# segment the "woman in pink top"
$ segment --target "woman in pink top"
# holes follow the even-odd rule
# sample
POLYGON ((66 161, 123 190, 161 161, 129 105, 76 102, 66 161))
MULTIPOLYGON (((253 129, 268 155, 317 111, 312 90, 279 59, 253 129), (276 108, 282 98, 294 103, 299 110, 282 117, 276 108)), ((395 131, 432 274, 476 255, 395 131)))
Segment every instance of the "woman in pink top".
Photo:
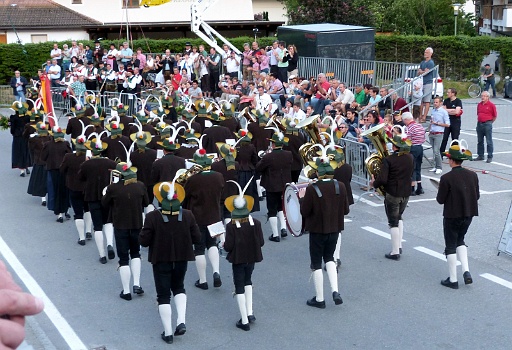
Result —
POLYGON ((264 48, 263 47, 260 51, 262 52, 262 54, 258 56, 258 58, 260 65, 260 72, 263 72, 268 74, 270 70, 269 61, 269 57, 267 56, 264 48))
POLYGON ((142 72, 146 64, 146 56, 142 53, 142 49, 141 48, 137 48, 136 53, 137 51, 136 57, 139 61, 139 68, 141 72, 142 72))

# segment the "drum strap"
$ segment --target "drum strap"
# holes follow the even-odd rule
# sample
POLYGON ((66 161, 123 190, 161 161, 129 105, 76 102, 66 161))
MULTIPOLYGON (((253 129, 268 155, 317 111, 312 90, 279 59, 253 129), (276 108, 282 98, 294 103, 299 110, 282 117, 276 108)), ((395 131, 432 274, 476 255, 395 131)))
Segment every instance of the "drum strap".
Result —
MULTIPOLYGON (((312 186, 315 190, 319 198, 322 198, 322 194, 316 183, 312 184, 312 186)), ((338 181, 334 181, 335 193, 337 195, 341 194, 340 193, 339 183, 338 181)))
POLYGON ((316 183, 315 183, 312 185, 317 194, 319 198, 322 198, 322 194, 316 183))
POLYGON ((338 195, 340 194, 339 182, 336 179, 334 182, 335 190, 335 194, 338 195))

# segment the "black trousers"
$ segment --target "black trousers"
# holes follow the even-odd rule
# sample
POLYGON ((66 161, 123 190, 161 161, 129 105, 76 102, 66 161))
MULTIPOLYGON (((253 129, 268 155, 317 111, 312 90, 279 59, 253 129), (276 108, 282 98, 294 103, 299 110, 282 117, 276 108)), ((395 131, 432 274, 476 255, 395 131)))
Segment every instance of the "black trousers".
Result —
POLYGON ((235 287, 235 294, 244 294, 246 285, 252 285, 252 281, 251 279, 253 270, 254 270, 255 263, 244 263, 240 264, 233 264, 232 267, 233 275, 233 279, 235 287))
POLYGON ((267 212, 268 217, 275 217, 279 211, 282 211, 282 192, 271 192, 267 191, 266 194, 267 207, 268 213, 267 212))
POLYGON ((140 258, 140 247, 138 239, 141 229, 116 229, 114 226, 114 234, 116 242, 116 248, 120 266, 125 266, 129 265, 129 259, 140 258))
POLYGON ((292 170, 291 173, 292 182, 298 183, 300 175, 302 169, 298 170, 292 170))
POLYGON ((454 117, 450 116, 450 125, 449 127, 445 127, 444 132, 443 139, 441 143, 440 149, 441 153, 445 151, 447 146, 449 137, 451 136, 452 141, 456 139, 459 139, 461 127, 461 121, 460 117, 454 117))
POLYGON ((309 233, 309 247, 311 264, 310 267, 313 270, 317 270, 322 268, 322 259, 326 263, 330 261, 334 261, 334 258, 333 258, 339 233, 338 231, 334 233, 323 234, 321 233, 309 233))
POLYGON ((388 220, 388 224, 390 228, 394 227, 398 227, 399 220, 402 220, 402 215, 408 203, 409 197, 396 197, 386 194, 384 202, 385 210, 388 220))
POLYGON ((194 253, 196 256, 205 254, 205 249, 208 249, 212 247, 216 247, 217 245, 217 240, 216 238, 212 238, 207 227, 207 225, 198 225, 199 229, 201 233, 201 241, 199 244, 195 244, 194 247, 194 253))
POLYGON ((413 157, 413 161, 414 167, 412 177, 412 181, 421 181, 421 170, 423 155, 423 149, 422 145, 413 145, 411 148, 410 152, 413 157))
POLYGON ((159 305, 164 304, 170 304, 171 292, 175 296, 181 293, 185 293, 184 283, 184 279, 187 271, 188 263, 187 261, 180 261, 176 262, 164 262, 153 264, 153 274, 157 295, 157 301, 159 305))
POLYGON ((94 231, 102 231, 103 226, 106 222, 107 224, 108 216, 108 211, 103 209, 102 204, 101 206, 101 201, 90 201, 92 202, 88 202, 89 211, 90 211, 93 224, 93 227, 94 231))
POLYGON ((445 242, 445 255, 456 254, 456 248, 459 246, 465 245, 464 238, 470 225, 472 221, 472 217, 464 217, 460 218, 443 218, 443 226, 445 242))
POLYGON ((74 212, 74 220, 81 219, 83 219, 84 213, 85 212, 89 211, 88 204, 84 200, 84 195, 82 191, 75 191, 69 190, 69 194, 70 202, 74 212))

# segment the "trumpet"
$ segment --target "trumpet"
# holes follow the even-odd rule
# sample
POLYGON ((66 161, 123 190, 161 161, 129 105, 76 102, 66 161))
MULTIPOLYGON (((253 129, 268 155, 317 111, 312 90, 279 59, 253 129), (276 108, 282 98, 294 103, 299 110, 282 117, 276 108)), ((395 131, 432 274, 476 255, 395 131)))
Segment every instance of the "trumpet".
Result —
POLYGON ((258 152, 258 156, 261 158, 262 158, 267 154, 271 153, 273 149, 271 145, 268 145, 270 146, 266 149, 268 150, 263 151, 263 150, 258 152))

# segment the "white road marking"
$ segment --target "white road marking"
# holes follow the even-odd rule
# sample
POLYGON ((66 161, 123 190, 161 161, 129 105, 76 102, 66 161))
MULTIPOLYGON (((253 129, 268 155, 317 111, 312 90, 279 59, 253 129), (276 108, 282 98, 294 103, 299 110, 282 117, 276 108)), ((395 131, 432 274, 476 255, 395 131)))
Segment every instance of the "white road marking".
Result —
POLYGON ((496 162, 494 161, 490 164, 493 164, 506 167, 508 168, 512 168, 512 166, 507 164, 496 162))
POLYGON ((351 222, 353 221, 350 219, 344 218, 344 222, 346 223, 351 222))
POLYGON ((353 196, 355 200, 359 200, 359 201, 374 207, 377 207, 384 206, 384 204, 380 204, 372 202, 373 201, 368 200, 363 197, 354 194, 353 196))
POLYGON ((512 104, 512 101, 510 101, 507 99, 502 98, 498 98, 499 100, 512 104))
POLYGON ((510 289, 512 289, 512 283, 503 279, 488 273, 483 273, 485 274, 480 274, 480 276, 491 281, 501 285, 510 289))
MULTIPOLYGON (((512 140, 506 139, 497 138, 493 136, 492 138, 493 142, 494 140, 506 142, 512 143, 512 140)), ((459 133, 472 136, 476 137, 477 136, 476 133, 462 132, 462 131, 459 133)))
POLYGON ((68 345, 70 349, 85 350, 87 349, 86 345, 83 343, 49 298, 36 281, 24 267, 3 239, 0 236, 0 252, 10 266, 23 282, 30 293, 42 299, 45 305, 44 311, 68 345))
MULTIPOLYGON (((380 230, 373 228, 374 227, 364 226, 366 227, 362 227, 362 229, 375 234, 382 237, 389 239, 391 239, 390 234, 380 230)), ((402 239, 402 242, 406 242, 406 240, 402 239)))
MULTIPOLYGON (((421 246, 417 246, 419 247, 414 247, 414 249, 419 251, 436 258, 442 260, 446 262, 446 259, 445 255, 432 250, 421 246)), ((458 260, 457 262, 457 266, 461 265, 461 264, 458 260)))

